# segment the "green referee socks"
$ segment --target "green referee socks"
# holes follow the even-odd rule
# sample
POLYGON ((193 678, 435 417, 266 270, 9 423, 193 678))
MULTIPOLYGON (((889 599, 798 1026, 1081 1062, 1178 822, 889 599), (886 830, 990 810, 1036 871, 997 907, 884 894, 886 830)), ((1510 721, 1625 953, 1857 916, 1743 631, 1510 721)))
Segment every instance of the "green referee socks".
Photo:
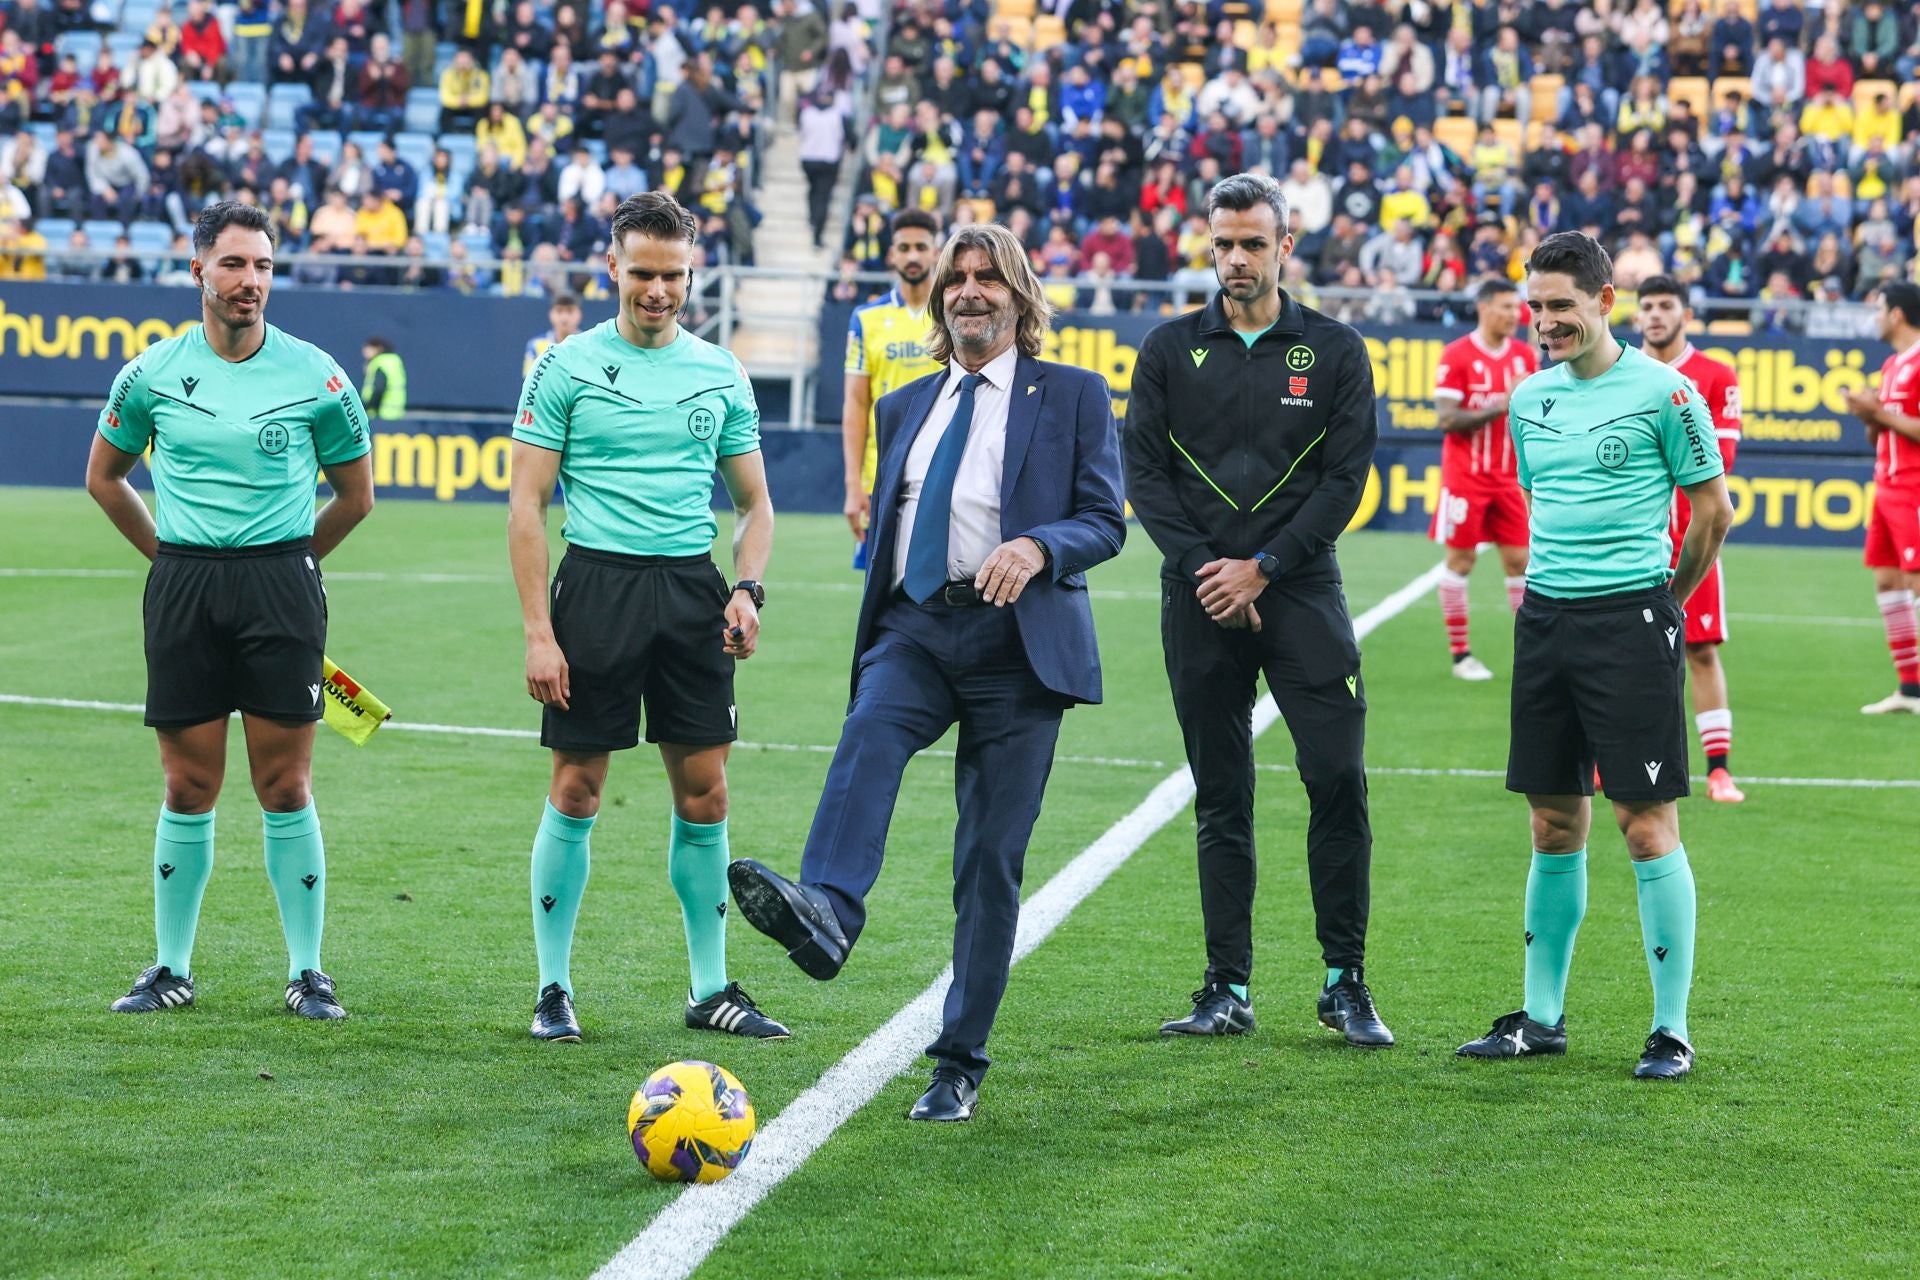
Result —
POLYGON ((1534 851, 1526 888, 1524 923, 1526 942, 1524 1004, 1526 1015, 1537 1023, 1552 1027, 1563 1017, 1565 997, 1576 935, 1587 906, 1587 856, 1585 848, 1565 855, 1534 851))
POLYGON ((215 822, 214 811, 193 815, 176 814, 163 805, 156 829, 154 863, 155 925, 157 948, 156 964, 167 966, 176 976, 189 976, 193 946, 204 893, 212 869, 215 822))
POLYGON ((1695 884, 1683 845, 1659 858, 1634 862, 1644 946, 1654 989, 1653 1029, 1663 1028, 1688 1041, 1687 1008, 1693 965, 1696 923, 1695 884))
POLYGON ((726 874, 729 852, 726 819, 714 824, 692 823, 673 815, 669 851, 669 879, 681 904, 690 964, 690 990, 694 1002, 703 1001, 727 986, 725 944, 727 884, 726 874))
POLYGON ((569 817, 548 802, 532 850, 531 888, 532 914, 539 972, 539 989, 556 982, 571 995, 570 956, 576 921, 590 871, 589 835, 595 819, 569 817))
POLYGON ((289 981, 295 980, 304 969, 319 969, 325 898, 325 857, 316 808, 311 801, 304 809, 285 813, 263 812, 263 832, 266 870, 277 899, 289 955, 289 981))

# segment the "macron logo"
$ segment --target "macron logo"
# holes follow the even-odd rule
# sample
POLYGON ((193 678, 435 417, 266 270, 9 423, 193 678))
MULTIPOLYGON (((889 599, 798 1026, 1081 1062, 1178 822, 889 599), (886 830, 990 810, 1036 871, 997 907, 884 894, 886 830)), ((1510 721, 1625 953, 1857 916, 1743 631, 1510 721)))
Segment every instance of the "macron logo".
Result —
POLYGON ((1644 766, 1650 781, 1650 785, 1657 785, 1658 776, 1663 766, 1662 762, 1646 762, 1644 766))
POLYGON ((1670 650, 1674 648, 1678 629, 1674 627, 1667 627, 1664 631, 1669 642, 1670 650))
POLYGON ((322 686, 318 684, 312 684, 308 686, 312 697, 312 701, 314 705, 318 704, 321 688, 322 686))
POLYGON ((1189 354, 1197 371, 1204 364, 1210 352, 1205 349, 1191 349, 1189 354))

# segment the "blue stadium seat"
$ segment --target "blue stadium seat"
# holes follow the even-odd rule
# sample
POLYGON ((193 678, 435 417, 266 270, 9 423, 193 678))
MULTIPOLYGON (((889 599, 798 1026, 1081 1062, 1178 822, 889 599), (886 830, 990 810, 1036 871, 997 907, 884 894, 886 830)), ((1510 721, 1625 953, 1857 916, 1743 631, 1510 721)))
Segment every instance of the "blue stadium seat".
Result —
POLYGON ((476 259, 489 259, 494 255, 491 237, 487 232, 475 230, 461 231, 461 238, 465 244, 470 255, 476 259))
POLYGON ((133 250, 143 256, 162 255, 170 248, 173 237, 171 229, 164 224, 152 222, 134 222, 127 231, 133 250))
POLYGON ((124 63, 137 54, 143 39, 144 23, 140 31, 116 31, 108 33, 105 38, 108 49, 113 52, 116 62, 124 63))
POLYGON ((217 103, 222 95, 222 88, 216 81, 193 80, 186 82, 190 92, 199 101, 203 103, 212 102, 217 103))
POLYGON ((51 122, 30 122, 25 128, 34 136, 37 143, 48 152, 53 151, 56 141, 57 125, 51 122))
POLYGON ((59 249, 65 246, 77 224, 74 220, 66 218, 42 218, 36 222, 35 227, 46 240, 51 249, 59 249))
POLYGON ((340 157, 342 138, 337 132, 315 130, 311 134, 314 158, 331 167, 338 163, 340 157))
MULTIPOLYGON (((159 5, 159 0, 125 0, 118 25, 123 30, 143 33, 152 22, 159 5)), ((184 18, 184 6, 180 6, 181 12, 175 14, 176 18, 184 18)))
POLYGON ((375 162, 377 155, 377 148, 387 135, 383 131, 373 130, 355 130, 346 135, 346 140, 352 142, 359 147, 365 160, 370 164, 375 162))
POLYGON ((311 88, 304 83, 280 83, 272 86, 268 95, 268 126, 273 128, 290 129, 294 127, 294 114, 296 107, 311 102, 311 88))
POLYGON ((295 133, 290 129, 269 128, 262 131, 262 142, 267 154, 277 162, 284 161, 292 155, 296 139, 295 133))
POLYGON ((110 219, 90 219, 82 224, 92 245, 98 248, 110 248, 122 234, 128 234, 118 221, 110 219))
POLYGON ((453 170, 460 172, 470 171, 475 162, 477 149, 474 137, 469 134, 444 134, 439 137, 438 145, 449 152, 453 162, 453 170))
POLYGON ((94 31, 69 31, 57 36, 55 43, 56 57, 74 56, 80 70, 83 74, 92 66, 100 43, 100 36, 94 31))
POLYGON ((433 138, 427 134, 408 132, 397 135, 395 141, 396 150, 401 159, 412 165, 417 172, 423 175, 430 170, 435 144, 433 138))
MULTIPOLYGON (((426 254, 429 258, 442 259, 447 257, 451 239, 447 233, 429 232, 421 235, 426 254)), ((53 239, 49 234, 48 239, 51 244, 53 239)))
POLYGON ((263 128, 266 123, 266 88, 258 83, 235 81, 227 87, 227 95, 250 128, 263 128))
POLYGON ((409 91, 405 109, 405 128, 410 132, 429 134, 436 132, 439 124, 440 104, 437 88, 414 88, 409 91))

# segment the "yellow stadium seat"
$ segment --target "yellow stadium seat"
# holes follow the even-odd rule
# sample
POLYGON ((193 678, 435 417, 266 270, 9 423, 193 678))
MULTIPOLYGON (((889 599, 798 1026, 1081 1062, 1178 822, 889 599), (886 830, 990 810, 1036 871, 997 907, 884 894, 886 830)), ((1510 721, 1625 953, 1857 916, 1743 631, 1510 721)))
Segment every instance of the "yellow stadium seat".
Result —
POLYGON ((1516 157, 1524 153, 1524 132, 1522 123, 1516 120, 1500 118, 1493 122, 1496 136, 1509 147, 1516 157))
POLYGON ((1451 116, 1438 119, 1433 130, 1435 139, 1464 159, 1470 155, 1477 138, 1477 128, 1472 118, 1461 116, 1451 116))
POLYGON ((1920 99, 1920 81, 1908 81, 1900 85, 1898 100, 1899 107, 1904 112, 1916 99, 1920 99))
POLYGON ((1243 50, 1254 47, 1258 30, 1257 24, 1250 20, 1236 20, 1234 24, 1234 31, 1233 42, 1236 47, 1243 50))
POLYGON ((1707 322, 1706 331, 1709 335, 1725 336, 1750 336, 1753 332, 1751 322, 1744 319, 1718 319, 1707 322))
POLYGON ((1535 75, 1530 82, 1531 98, 1531 120, 1535 122, 1552 121, 1557 117, 1559 95, 1565 83, 1564 77, 1557 74, 1541 73, 1535 75))
POLYGON ((1666 92, 1667 101, 1670 105, 1682 101, 1689 103, 1696 117, 1707 115, 1715 105, 1710 96, 1709 81, 1704 77, 1675 77, 1668 81, 1666 92))
POLYGON ((1322 70, 1321 81, 1321 87, 1330 92, 1338 92, 1347 87, 1348 83, 1336 68, 1327 68, 1322 70))
POLYGON ((1526 134, 1526 151, 1533 152, 1553 143, 1553 121, 1536 118, 1528 123, 1526 134))
POLYGON ((1051 14, 1038 14, 1033 21, 1031 48, 1050 49, 1065 42, 1067 35, 1065 23, 1059 18, 1051 14))
POLYGON ((1898 100, 1899 86, 1892 80, 1873 79, 1856 81, 1853 91, 1852 103, 1856 112, 1870 106, 1876 95, 1884 94, 1891 100, 1898 100))
POLYGON ((1005 27, 1006 38, 1019 48, 1030 49, 1032 42, 1033 20, 1027 17, 1000 15, 994 22, 992 30, 997 31, 1005 27))
POLYGON ((995 16, 1005 18, 1031 18, 1035 12, 1035 0, 998 0, 995 9, 995 16))
POLYGON ((1297 28, 1304 11, 1304 0, 1266 0, 1266 15, 1268 19, 1286 27, 1297 28))
POLYGON ((1832 185, 1834 196, 1841 198, 1851 198, 1852 192, 1852 181, 1850 173, 1844 169, 1836 169, 1832 175, 1833 179, 1832 185))
POLYGON ((1738 91, 1744 100, 1752 100, 1752 86, 1749 78, 1737 76, 1722 76, 1712 82, 1712 100, 1700 114, 1703 114, 1722 105, 1730 91, 1738 91))

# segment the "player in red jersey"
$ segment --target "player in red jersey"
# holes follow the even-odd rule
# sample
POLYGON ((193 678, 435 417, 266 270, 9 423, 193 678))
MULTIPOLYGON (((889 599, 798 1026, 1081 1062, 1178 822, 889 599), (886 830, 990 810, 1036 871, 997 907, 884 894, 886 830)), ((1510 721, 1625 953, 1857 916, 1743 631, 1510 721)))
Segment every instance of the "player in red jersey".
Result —
MULTIPOLYGON (((1718 647, 1728 638, 1721 559, 1716 560, 1703 582, 1684 603, 1686 616, 1685 647, 1696 726, 1708 766, 1707 791, 1713 801, 1737 803, 1745 799, 1728 768, 1732 738, 1732 716, 1718 647)), ((1637 317, 1644 353, 1675 368, 1695 386, 1708 405, 1724 467, 1731 472, 1740 435, 1741 405, 1736 370, 1697 351, 1686 336, 1693 317, 1684 286, 1669 276, 1655 275, 1640 285, 1637 317)), ((1676 567, 1680 548, 1692 515, 1686 497, 1676 489, 1670 525, 1676 567)))
POLYGON ((1873 571, 1877 596, 1899 684, 1894 694, 1860 709, 1867 714, 1920 713, 1920 628, 1916 627, 1915 595, 1920 589, 1920 286, 1901 281, 1881 287, 1877 295, 1879 336, 1893 346, 1894 353, 1883 365, 1877 394, 1872 388, 1862 388, 1849 395, 1849 407, 1866 425, 1876 445, 1875 492, 1865 543, 1865 564, 1873 571))
POLYGON ((1476 291, 1478 322, 1474 332, 1444 347, 1436 370, 1434 396, 1443 438, 1441 492, 1429 535, 1447 549, 1438 591, 1456 678, 1489 681, 1493 673, 1471 653, 1468 641, 1467 578, 1482 542, 1495 543, 1503 565, 1510 608, 1517 610, 1524 592, 1528 550, 1528 509, 1517 481, 1515 455, 1505 414, 1510 390, 1539 366, 1531 345, 1513 336, 1523 317, 1514 283, 1502 278, 1488 278, 1476 291))

